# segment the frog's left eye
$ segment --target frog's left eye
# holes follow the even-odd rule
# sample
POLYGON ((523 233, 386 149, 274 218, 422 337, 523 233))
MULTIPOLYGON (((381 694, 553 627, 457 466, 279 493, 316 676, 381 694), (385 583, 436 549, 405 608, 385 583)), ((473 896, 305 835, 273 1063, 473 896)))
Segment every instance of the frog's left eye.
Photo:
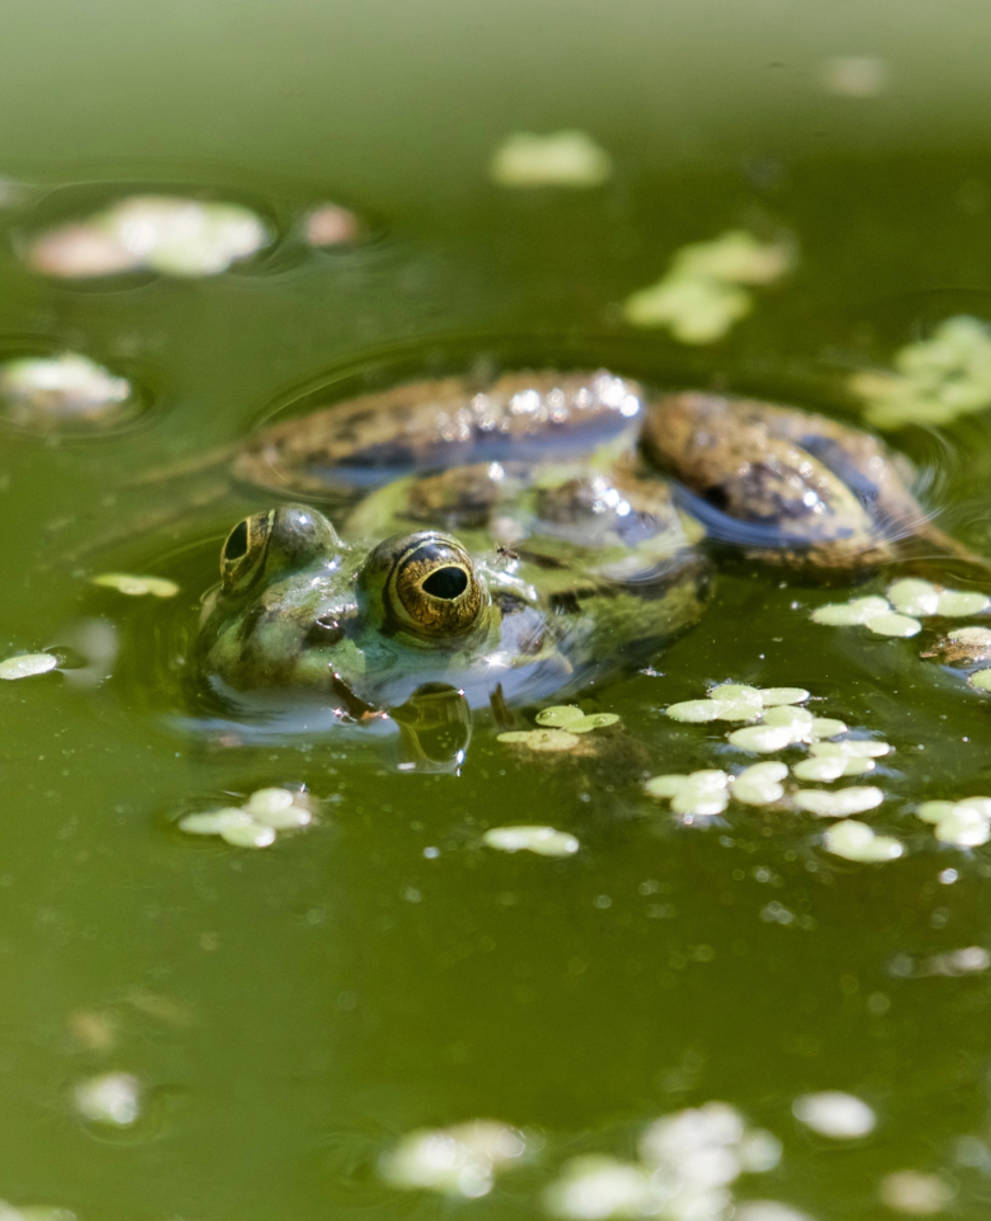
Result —
POLYGON ((227 592, 247 588, 262 568, 267 552, 272 533, 274 511, 255 514, 242 520, 231 530, 221 549, 220 568, 223 590, 227 592))
POLYGON ((406 547, 397 548, 384 591, 387 614, 400 624, 422 636, 437 638, 462 635, 474 626, 484 605, 485 597, 470 556, 456 540, 444 535, 429 533, 411 536, 406 547))

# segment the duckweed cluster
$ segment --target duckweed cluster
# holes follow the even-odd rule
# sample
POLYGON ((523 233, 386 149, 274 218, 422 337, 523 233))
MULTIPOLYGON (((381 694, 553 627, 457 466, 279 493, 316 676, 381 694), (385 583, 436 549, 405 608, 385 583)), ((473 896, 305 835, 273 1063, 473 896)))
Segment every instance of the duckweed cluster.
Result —
POLYGON ((895 354, 892 371, 861 371, 851 377, 849 383, 851 391, 865 402, 865 417, 872 426, 883 429, 898 428, 910 424, 937 425, 950 423, 960 416, 980 411, 991 404, 991 332, 985 323, 973 316, 955 315, 938 324, 931 336, 903 347, 895 354))
POLYGON ((396 1188, 429 1190, 450 1196, 472 1199, 487 1195, 492 1189, 497 1173, 521 1161, 528 1149, 527 1138, 522 1131, 495 1120, 478 1119, 446 1128, 416 1130, 405 1135, 394 1148, 380 1159, 379 1170, 384 1179, 396 1188))
POLYGON ((233 847, 263 848, 273 845, 279 831, 296 830, 309 826, 313 818, 310 796, 305 788, 293 789, 278 787, 266 787, 253 792, 243 804, 187 814, 178 821, 179 830, 191 835, 218 836, 233 847))
POLYGON ((793 269, 795 259, 792 244, 783 240, 763 243, 746 230, 731 230, 709 241, 689 244, 677 251, 666 274, 654 284, 636 292, 626 299, 622 310, 628 323, 639 328, 664 327, 677 340, 686 344, 708 344, 723 338, 736 323, 748 315, 753 307, 752 287, 773 284, 793 269))
POLYGON ((117 424, 135 414, 139 406, 137 395, 128 379, 77 352, 64 352, 59 354, 16 357, 0 362, 0 417, 18 426, 44 432, 63 426, 89 426, 104 427, 117 424))
POLYGON ((754 764, 736 773, 718 769, 704 769, 688 774, 668 774, 650 777, 643 786, 648 795, 669 800, 673 812, 689 823, 723 813, 732 802, 753 806, 777 806, 799 810, 821 818, 844 819, 824 834, 822 843, 829 852, 855 861, 872 862, 896 859, 904 850, 900 842, 890 837, 876 835, 872 828, 848 817, 881 806, 886 796, 876 785, 856 785, 834 790, 785 785, 790 773, 798 781, 829 782, 874 771, 877 759, 892 751, 887 741, 849 737, 849 728, 842 720, 817 716, 798 706, 812 697, 805 687, 761 688, 730 682, 714 685, 706 698, 670 704, 666 715, 685 724, 748 720, 754 723, 727 732, 727 744, 750 753, 773 753, 796 747, 807 747, 808 757, 792 765, 779 761, 754 764))
POLYGON ((549 187, 576 189, 594 188, 606 182, 612 174, 612 161, 608 153, 597 144, 591 136, 580 130, 569 129, 545 134, 518 132, 507 136, 493 153, 489 167, 490 178, 499 186, 518 189, 549 187))
POLYGON ((642 1132, 638 1144, 638 1159, 629 1161, 596 1153, 571 1159, 543 1194, 544 1207, 552 1216, 579 1219, 661 1217, 669 1221, 721 1221, 735 1205, 733 1187, 742 1174, 762 1174, 775 1169, 781 1158, 781 1144, 770 1132, 750 1127, 738 1110, 723 1102, 709 1102, 698 1108, 681 1111, 654 1121, 642 1132))
POLYGON ((176 277, 202 277, 220 274, 236 263, 257 253, 271 242, 272 235, 266 223, 254 211, 240 204, 167 195, 144 194, 125 197, 89 216, 47 230, 32 239, 26 248, 25 258, 31 269, 56 279, 91 278, 145 270, 176 277))
POLYGON ((506 853, 527 851, 540 856, 563 857, 575 854, 580 849, 580 841, 574 836, 550 826, 538 825, 508 825, 487 829, 481 840, 487 846, 506 853))
POLYGON ((918 817, 933 826, 935 838, 940 842, 965 847, 976 847, 991 841, 991 798, 976 796, 955 801, 933 800, 921 803, 916 810, 918 817))
POLYGON ((586 714, 577 705, 554 705, 541 710, 534 719, 538 728, 531 730, 509 730, 498 735, 498 740, 505 744, 523 746, 532 751, 552 753, 560 751, 569 751, 578 746, 581 735, 617 724, 620 718, 617 714, 608 712, 602 713, 586 714))

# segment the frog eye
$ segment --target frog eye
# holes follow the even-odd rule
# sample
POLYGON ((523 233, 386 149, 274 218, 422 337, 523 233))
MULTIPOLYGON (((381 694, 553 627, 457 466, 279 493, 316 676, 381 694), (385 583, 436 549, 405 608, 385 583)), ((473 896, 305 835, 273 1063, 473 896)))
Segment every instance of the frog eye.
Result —
POLYGON ((242 520, 232 529, 221 548, 220 568, 223 590, 227 592, 248 588, 263 566, 272 533, 274 511, 255 514, 242 520))
POLYGON ((470 556, 456 540, 440 534, 422 534, 411 537, 408 548, 399 550, 388 576, 384 592, 387 615, 421 635, 431 637, 459 636, 465 633, 476 623, 485 599, 470 556))

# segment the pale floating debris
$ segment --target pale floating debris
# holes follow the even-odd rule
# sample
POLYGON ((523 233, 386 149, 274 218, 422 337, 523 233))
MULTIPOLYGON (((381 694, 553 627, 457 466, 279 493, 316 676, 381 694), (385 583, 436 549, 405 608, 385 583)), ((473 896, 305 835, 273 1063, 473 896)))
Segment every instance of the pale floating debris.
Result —
POLYGON ((507 136, 493 154, 489 167, 490 178, 500 186, 515 188, 530 188, 552 186, 576 189, 597 187, 606 182, 612 174, 612 159, 586 132, 568 129, 546 134, 520 132, 507 136))
POLYGON ((991 668, 983 668, 969 675, 969 682, 975 689, 986 692, 991 691, 991 668))
POLYGON ((711 816, 720 814, 726 809, 729 800, 728 789, 732 777, 727 772, 717 769, 703 769, 689 774, 669 774, 652 777, 645 781, 644 789, 649 795, 669 799, 673 812, 690 816, 711 816))
POLYGON ((795 739, 793 729, 787 726, 754 725, 741 728, 730 733, 727 740, 733 745, 750 752, 759 753, 772 753, 781 750, 794 743, 795 739))
POLYGON ((560 1177, 543 1192, 543 1205, 554 1216, 582 1221, 605 1221, 612 1218, 633 1218, 650 1216, 656 1202, 656 1190, 652 1185, 650 1173, 643 1166, 604 1155, 592 1154, 570 1160, 565 1166, 560 1177))
POLYGON ((954 1190, 945 1180, 934 1174, 909 1169, 892 1172, 884 1176, 879 1186, 879 1198, 888 1209, 911 1216, 929 1216, 943 1212, 953 1203, 954 1190))
POLYGON ((624 303, 624 314, 629 324, 639 327, 666 327, 677 341, 689 344, 707 344, 721 339, 735 323, 749 314, 753 307, 752 295, 746 287, 771 284, 791 270, 794 264, 794 253, 791 243, 784 241, 762 243, 747 231, 735 230, 726 232, 709 241, 686 245, 674 255, 668 272, 657 282, 630 295, 624 303))
POLYGON ((732 779, 731 794, 734 799, 745 804, 754 805, 765 805, 781 799, 785 793, 781 783, 788 775, 788 766, 779 762, 765 762, 751 765, 732 779))
POLYGON ((391 1152, 382 1157, 379 1164, 380 1174, 393 1186, 406 1189, 423 1189, 471 1199, 483 1197, 491 1191, 496 1173, 522 1158, 526 1151, 526 1137, 518 1130, 495 1120, 475 1120, 443 1129, 422 1129, 408 1133, 391 1152))
POLYGON ((120 573, 105 573, 92 577, 92 583, 99 586, 115 589, 122 594, 135 597, 148 595, 160 598, 171 598, 179 592, 179 585, 170 579, 160 577, 120 573))
POLYGON ((58 658, 52 653, 32 653, 12 656, 0 662, 0 680, 14 680, 38 675, 52 671, 58 666, 58 658))
POLYGON ((897 610, 907 615, 924 616, 961 617, 983 613, 991 604, 991 599, 979 592, 948 589, 920 579, 904 579, 893 584, 887 591, 889 599, 897 610))
POLYGON ((114 1127, 128 1127, 137 1122, 141 1114, 141 1085, 133 1074, 118 1071, 101 1074, 77 1083, 72 1092, 76 1108, 83 1118, 93 1123, 114 1127))
POLYGON ((979 626, 969 626, 951 630, 922 655, 926 657, 937 657, 942 663, 954 666, 967 665, 991 660, 991 629, 979 626))
POLYGON ((957 315, 942 322, 930 337, 905 346, 895 354, 893 372, 866 371, 855 374, 849 381, 850 389, 866 402, 865 416, 872 425, 881 428, 894 428, 913 423, 928 425, 948 423, 962 415, 981 411, 991 404, 991 333, 983 322, 971 316, 957 315))
POLYGON ((793 1102, 792 1111, 796 1119, 820 1135, 840 1140, 862 1138, 873 1132, 876 1126, 876 1116, 871 1107, 859 1097, 840 1091, 823 1091, 800 1096, 793 1102))
POLYGON ((488 829, 482 836, 482 840, 487 846, 509 853, 528 851, 542 856, 561 857, 572 855, 579 850, 580 842, 575 836, 549 826, 539 825, 508 825, 488 829))
POLYGON ((330 202, 314 206, 304 215, 302 223, 302 236, 307 245, 318 248, 328 248, 355 244, 366 236, 366 228, 360 218, 351 210, 330 202))
POLYGON ((737 1205, 732 1216, 732 1221, 813 1221, 809 1214, 793 1208, 780 1202, 771 1200, 748 1200, 737 1205))
POLYGON ((596 729, 611 726, 619 721, 619 714, 611 713, 586 714, 576 705, 559 705, 545 708, 536 715, 535 720, 539 726, 560 729, 572 734, 581 734, 590 732, 596 729))
POLYGON ((215 810, 188 814, 179 820, 178 825, 181 830, 188 834, 208 836, 219 835, 233 828, 243 828, 253 825, 253 819, 245 809, 238 807, 226 807, 215 810))
POLYGON ((505 744, 526 746, 530 750, 549 753, 572 750, 580 743, 579 735, 559 729, 547 728, 545 729, 507 731, 499 734, 496 739, 505 744))
POLYGON ((838 790, 798 789, 794 795, 795 804, 801 809, 820 817, 841 818, 875 808, 884 802, 884 792, 876 786, 852 786, 838 790))
POLYGON ((228 825, 219 832, 220 837, 231 846, 256 849, 264 848, 272 845, 276 838, 276 831, 274 827, 255 821, 251 821, 243 825, 228 825))
POLYGON ((873 759, 838 753, 827 755, 814 755, 793 765, 792 770, 795 777, 803 781, 828 782, 843 777, 862 774, 874 770, 875 766, 873 759))
POLYGON ((138 405, 130 381, 80 354, 67 352, 51 356, 23 356, 0 362, 0 415, 18 426, 45 430, 63 425, 99 425, 114 424, 133 415, 138 405))
POLYGON ((837 626, 865 625, 870 619, 890 612, 890 606, 886 599, 876 595, 851 599, 843 603, 831 603, 820 606, 813 610, 811 614, 812 621, 820 625, 837 626))
POLYGON ((27 248, 27 260, 32 269, 54 278, 91 278, 145 269, 180 277, 212 276, 226 271, 232 264, 255 254, 272 241, 268 227, 258 215, 241 204, 152 194, 126 197, 87 218, 55 227, 34 238, 27 248))
POLYGON ((851 819, 835 823, 824 833, 823 840, 826 850, 835 855, 860 863, 879 863, 894 860, 903 855, 904 847, 896 838, 877 834, 870 825, 851 819))

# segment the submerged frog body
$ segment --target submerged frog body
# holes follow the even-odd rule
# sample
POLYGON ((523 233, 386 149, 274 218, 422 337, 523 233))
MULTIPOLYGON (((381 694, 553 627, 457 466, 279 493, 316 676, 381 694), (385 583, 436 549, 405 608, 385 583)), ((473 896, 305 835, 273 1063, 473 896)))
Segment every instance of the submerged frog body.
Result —
POLYGON ((239 479, 309 501, 349 487, 365 493, 337 533, 320 511, 303 504, 285 504, 238 522, 222 547, 220 584, 205 600, 198 643, 200 667, 217 691, 235 701, 250 693, 277 702, 310 696, 348 718, 403 704, 416 691, 439 684, 458 689, 470 706, 527 702, 570 691, 650 656, 659 645, 700 616, 710 583, 710 550, 702 547, 703 535, 731 544, 746 555, 816 571, 848 573, 892 560, 909 539, 936 534, 907 488, 904 464, 873 437, 822 416, 754 401, 687 391, 648 401, 636 383, 602 372, 593 375, 513 374, 474 394, 461 379, 408 385, 278 425, 251 440, 234 463, 239 479))

